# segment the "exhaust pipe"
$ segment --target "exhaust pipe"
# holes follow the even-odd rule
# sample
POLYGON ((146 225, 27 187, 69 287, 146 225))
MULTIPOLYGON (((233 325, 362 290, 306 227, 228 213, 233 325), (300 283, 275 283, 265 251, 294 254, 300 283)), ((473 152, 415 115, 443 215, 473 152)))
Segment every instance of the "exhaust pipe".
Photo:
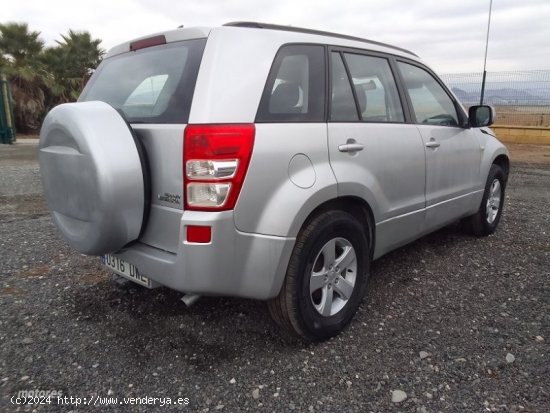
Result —
POLYGON ((192 305, 196 303, 196 301, 202 296, 195 294, 185 294, 181 299, 187 307, 191 307, 192 305))

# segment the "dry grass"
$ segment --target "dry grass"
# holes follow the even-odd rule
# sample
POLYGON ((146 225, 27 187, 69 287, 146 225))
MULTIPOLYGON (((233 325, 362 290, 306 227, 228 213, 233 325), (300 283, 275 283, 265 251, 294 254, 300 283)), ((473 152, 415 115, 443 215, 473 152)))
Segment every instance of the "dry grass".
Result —
POLYGON ((550 145, 515 144, 511 143, 505 143, 510 152, 511 160, 513 164, 520 164, 534 166, 550 166, 550 145))
POLYGON ((550 127, 550 106, 496 106, 497 118, 495 125, 516 126, 529 126, 550 127))

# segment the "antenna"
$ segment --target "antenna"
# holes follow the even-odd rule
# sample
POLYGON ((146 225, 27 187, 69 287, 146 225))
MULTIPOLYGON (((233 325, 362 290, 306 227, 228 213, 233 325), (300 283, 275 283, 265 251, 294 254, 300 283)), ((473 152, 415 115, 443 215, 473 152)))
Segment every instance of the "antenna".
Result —
POLYGON ((482 81, 481 92, 480 101, 480 105, 483 105, 485 91, 486 77, 486 68, 488 49, 489 36, 490 28, 491 17, 492 5, 492 0, 490 0, 489 14, 488 18, 488 22, 486 40, 486 44, 484 61, 484 65, 482 81))

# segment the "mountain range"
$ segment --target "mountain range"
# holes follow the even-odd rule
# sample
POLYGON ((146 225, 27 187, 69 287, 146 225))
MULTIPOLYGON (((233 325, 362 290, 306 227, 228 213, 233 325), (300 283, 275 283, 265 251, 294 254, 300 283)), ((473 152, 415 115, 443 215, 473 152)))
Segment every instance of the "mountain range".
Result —
MULTIPOLYGON (((505 88, 486 88, 484 98, 484 103, 496 105, 528 105, 526 106, 550 105, 550 90, 542 90, 524 89, 507 87, 505 88)), ((449 84, 452 91, 463 104, 473 104, 479 102, 480 98, 480 87, 476 90, 472 91, 468 91, 456 86, 449 84)))

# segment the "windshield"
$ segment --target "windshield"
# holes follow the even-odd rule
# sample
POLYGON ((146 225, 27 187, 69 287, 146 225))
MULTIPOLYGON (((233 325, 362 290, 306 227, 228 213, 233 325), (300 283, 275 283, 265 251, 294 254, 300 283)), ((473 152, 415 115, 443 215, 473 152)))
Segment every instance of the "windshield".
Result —
POLYGON ((184 41, 146 48, 105 59, 100 65, 88 83, 78 101, 104 101, 122 112, 129 123, 156 123, 179 124, 188 122, 190 107, 199 67, 205 45, 206 39, 184 41))

